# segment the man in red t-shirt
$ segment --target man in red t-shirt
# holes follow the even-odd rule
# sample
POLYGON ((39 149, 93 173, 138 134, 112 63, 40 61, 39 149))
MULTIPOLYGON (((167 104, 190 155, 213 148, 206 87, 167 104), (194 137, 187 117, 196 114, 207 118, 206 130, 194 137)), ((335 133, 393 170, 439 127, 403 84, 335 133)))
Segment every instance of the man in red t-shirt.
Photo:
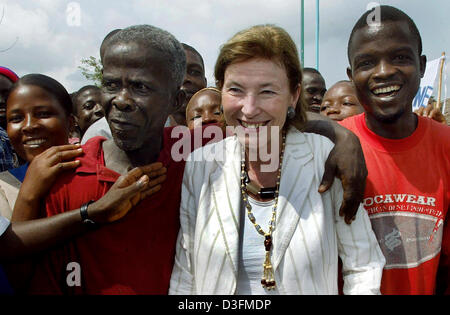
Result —
POLYGON ((343 120, 342 125, 350 129, 360 138, 368 169, 364 200, 364 205, 371 219, 372 226, 386 259, 381 288, 382 294, 432 294, 437 292, 437 276, 439 268, 443 271, 438 280, 448 287, 448 271, 450 248, 450 231, 448 210, 450 203, 450 128, 429 119, 417 116, 412 111, 412 101, 419 87, 420 79, 425 71, 426 57, 422 55, 421 37, 413 21, 403 12, 393 7, 380 6, 381 21, 376 25, 369 23, 369 11, 362 16, 354 27, 349 40, 348 51, 350 67, 347 71, 356 88, 358 97, 366 112, 343 120))

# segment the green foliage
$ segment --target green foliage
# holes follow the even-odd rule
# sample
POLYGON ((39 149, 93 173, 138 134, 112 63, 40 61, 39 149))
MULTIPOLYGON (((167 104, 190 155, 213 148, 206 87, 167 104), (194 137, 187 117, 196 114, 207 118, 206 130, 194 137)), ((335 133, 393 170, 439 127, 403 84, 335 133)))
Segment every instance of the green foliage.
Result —
POLYGON ((81 63, 83 64, 82 65, 78 67, 81 71, 84 77, 89 80, 94 82, 95 86, 101 87, 103 77, 102 76, 102 68, 101 61, 92 56, 88 57, 90 58, 82 58, 81 63))

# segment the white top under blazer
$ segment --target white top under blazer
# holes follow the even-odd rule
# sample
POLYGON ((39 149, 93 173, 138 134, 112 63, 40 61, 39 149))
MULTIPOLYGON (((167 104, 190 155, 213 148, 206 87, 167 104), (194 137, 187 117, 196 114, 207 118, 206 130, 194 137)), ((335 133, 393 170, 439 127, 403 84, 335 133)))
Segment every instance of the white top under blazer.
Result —
MULTIPOLYGON (((327 192, 320 194, 318 190, 327 157, 334 144, 323 136, 301 132, 291 127, 287 134, 285 152, 282 167, 278 206, 271 255, 278 290, 280 294, 338 294, 338 254, 343 263, 344 294, 379 294, 380 282, 385 259, 376 240, 366 211, 360 206, 355 221, 349 226, 339 214, 343 192, 341 182, 337 178, 327 192)), ((180 209, 180 220, 181 226, 177 242, 175 262, 170 283, 169 294, 231 295, 236 293, 238 274, 238 264, 241 197, 240 184, 241 148, 236 135, 194 151, 185 166, 180 209), (223 151, 223 159, 213 159, 223 151)))

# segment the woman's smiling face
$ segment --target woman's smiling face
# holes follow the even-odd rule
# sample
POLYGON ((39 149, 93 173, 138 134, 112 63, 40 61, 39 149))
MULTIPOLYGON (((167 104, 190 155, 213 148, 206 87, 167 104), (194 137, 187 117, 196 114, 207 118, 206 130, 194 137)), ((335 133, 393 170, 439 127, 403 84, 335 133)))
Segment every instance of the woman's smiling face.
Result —
POLYGON ((63 107, 54 96, 45 90, 35 85, 20 85, 10 93, 7 103, 7 131, 12 145, 17 153, 21 158, 30 162, 33 158, 47 149, 53 146, 67 144, 69 131, 69 119, 63 107))
POLYGON ((271 60, 260 58, 252 58, 252 59, 232 64, 227 67, 225 71, 223 88, 222 89, 222 104, 227 125, 243 128, 244 132, 256 140, 256 136, 260 136, 261 127, 268 127, 268 136, 267 141, 270 142, 270 129, 275 127, 280 131, 286 122, 286 115, 289 106, 295 107, 300 94, 300 84, 294 93, 291 92, 288 78, 284 67, 278 63, 271 60))

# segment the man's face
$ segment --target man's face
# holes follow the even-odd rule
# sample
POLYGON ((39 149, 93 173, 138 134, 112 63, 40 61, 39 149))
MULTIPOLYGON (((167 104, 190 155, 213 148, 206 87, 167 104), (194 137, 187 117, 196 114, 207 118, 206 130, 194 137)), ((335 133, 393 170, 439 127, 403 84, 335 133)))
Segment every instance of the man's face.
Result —
POLYGON ((309 106, 309 110, 315 112, 319 113, 323 97, 326 91, 326 87, 325 82, 322 76, 316 73, 310 72, 305 71, 303 75, 303 84, 305 93, 305 100, 309 106))
MULTIPOLYGON (((185 103, 186 106, 192 96, 198 91, 206 87, 207 84, 205 76, 205 72, 204 67, 200 58, 197 54, 191 51, 192 50, 185 49, 186 57, 186 72, 183 83, 181 89, 186 93, 186 99, 185 103)), ((179 110, 185 111, 185 107, 179 110)))
POLYGON ((78 124, 83 134, 87 130, 89 126, 104 116, 103 108, 101 104, 101 89, 96 89, 90 88, 85 90, 76 97, 75 103, 77 111, 78 124))
POLYGON ((9 92, 13 85, 12 81, 10 80, 6 77, 2 75, 0 75, 0 127, 1 127, 6 130, 6 103, 9 92))
POLYGON ((153 49, 144 47, 136 43, 118 43, 107 47, 104 58, 103 83, 103 103, 105 114, 115 142, 118 147, 125 151, 134 151, 142 148, 148 143, 162 137, 164 126, 168 116, 178 104, 177 96, 179 92, 166 66, 166 60, 161 53, 153 49))
POLYGON ((376 27, 366 27, 358 30, 355 34, 348 53, 352 68, 347 70, 349 77, 353 80, 358 97, 367 114, 372 116, 378 121, 386 123, 395 123, 406 112, 412 112, 411 103, 416 94, 425 69, 426 56, 419 56, 417 42, 411 33, 406 22, 385 22, 376 27))

